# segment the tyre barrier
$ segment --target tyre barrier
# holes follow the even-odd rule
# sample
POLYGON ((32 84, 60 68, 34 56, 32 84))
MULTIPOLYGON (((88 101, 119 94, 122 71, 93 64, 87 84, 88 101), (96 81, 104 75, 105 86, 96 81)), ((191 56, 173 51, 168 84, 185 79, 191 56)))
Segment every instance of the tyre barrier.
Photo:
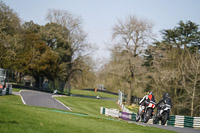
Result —
POLYGON ((170 115, 170 120, 168 120, 167 125, 177 127, 181 127, 196 128, 200 128, 200 117, 196 117, 184 116, 176 115, 172 115, 171 117, 170 115))
MULTIPOLYGON (((182 127, 193 128, 200 128, 200 117, 194 117, 184 116, 176 115, 172 115, 166 124, 166 126, 170 126, 179 127, 184 128, 182 127)), ((104 115, 113 117, 118 118, 120 118, 127 121, 135 121, 136 119, 136 114, 134 113, 122 112, 118 110, 114 109, 110 109, 102 107, 100 109, 100 114, 104 114, 104 115)), ((148 123, 151 124, 153 124, 153 119, 149 119, 148 123)), ((160 126, 160 121, 159 124, 160 126)))

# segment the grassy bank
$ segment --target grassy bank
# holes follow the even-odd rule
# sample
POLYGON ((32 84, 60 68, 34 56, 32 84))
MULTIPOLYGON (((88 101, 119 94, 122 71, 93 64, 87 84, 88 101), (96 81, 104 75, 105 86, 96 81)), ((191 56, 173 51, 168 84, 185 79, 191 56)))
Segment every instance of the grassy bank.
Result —
POLYGON ((71 92, 73 94, 83 95, 92 96, 97 96, 97 95, 101 97, 103 97, 116 99, 119 97, 116 95, 110 94, 102 92, 96 91, 98 92, 93 91, 83 90, 76 89, 72 89, 71 92))
POLYGON ((114 107, 115 105, 111 103, 103 101, 94 100, 92 103, 91 99, 88 101, 83 99, 67 97, 65 98, 57 98, 72 107, 74 111, 82 113, 86 113, 90 116, 82 116, 64 113, 55 112, 49 110, 51 109, 23 105, 19 96, 10 95, 8 96, 0 96, 0 129, 1 133, 68 133, 103 133, 101 132, 108 133, 112 132, 115 133, 120 133, 122 132, 127 133, 131 133, 146 132, 153 133, 158 132, 163 133, 167 133, 168 131, 163 130, 155 128, 146 127, 140 126, 134 124, 130 124, 124 121, 116 121, 98 117, 93 117, 99 115, 99 108, 102 104, 102 106, 114 107))
MULTIPOLYGON (((94 96, 98 96, 97 95, 101 97, 103 97, 116 99, 119 97, 116 95, 110 94, 102 92, 98 92, 97 90, 97 92, 93 91, 83 90, 75 89, 71 89, 71 94, 78 95, 94 96)), ((14 89, 12 89, 14 92, 18 92, 23 89, 12 88, 14 89)))
POLYGON ((57 97, 57 99, 69 107, 74 111, 72 112, 77 112, 85 114, 98 116, 100 115, 100 107, 102 107, 113 108, 118 109, 118 105, 114 101, 102 100, 86 98, 72 97, 57 97))
POLYGON ((13 88, 12 87, 12 91, 14 92, 18 92, 23 89, 13 88))

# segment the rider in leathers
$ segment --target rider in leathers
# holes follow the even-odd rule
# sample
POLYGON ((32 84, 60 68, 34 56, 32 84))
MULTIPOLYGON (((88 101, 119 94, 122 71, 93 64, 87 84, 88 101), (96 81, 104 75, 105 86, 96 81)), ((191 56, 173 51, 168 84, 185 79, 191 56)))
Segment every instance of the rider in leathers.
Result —
POLYGON ((150 101, 156 102, 155 101, 155 100, 154 96, 152 92, 150 92, 142 98, 139 103, 140 107, 139 108, 139 115, 142 111, 143 110, 144 110, 150 101))
MULTIPOLYGON (((164 97, 156 104, 157 108, 157 112, 159 112, 159 111, 161 108, 162 107, 158 105, 162 103, 170 105, 172 109, 172 104, 171 99, 168 93, 166 93, 162 96, 164 97)), ((169 121, 169 117, 170 111, 168 115, 168 119, 169 121)), ((160 114, 158 114, 158 115, 159 115, 160 114)))

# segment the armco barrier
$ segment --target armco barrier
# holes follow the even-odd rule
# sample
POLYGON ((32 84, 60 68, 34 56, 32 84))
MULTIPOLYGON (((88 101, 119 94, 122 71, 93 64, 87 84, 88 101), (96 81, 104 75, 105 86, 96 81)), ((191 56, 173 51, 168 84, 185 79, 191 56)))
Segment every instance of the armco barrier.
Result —
MULTIPOLYGON (((174 115, 170 116, 170 121, 169 119, 166 125, 171 126, 178 127, 180 127, 184 128, 182 127, 196 128, 200 128, 200 117, 195 117, 183 116, 177 115, 174 115)), ((105 114, 103 115, 114 117, 116 118, 120 118, 124 120, 131 121, 135 121, 136 117, 136 114, 135 113, 121 112, 115 109, 110 109, 102 107, 101 106, 100 113, 101 114, 105 114)), ((150 124, 153 124, 153 119, 151 119, 147 122, 150 124)))

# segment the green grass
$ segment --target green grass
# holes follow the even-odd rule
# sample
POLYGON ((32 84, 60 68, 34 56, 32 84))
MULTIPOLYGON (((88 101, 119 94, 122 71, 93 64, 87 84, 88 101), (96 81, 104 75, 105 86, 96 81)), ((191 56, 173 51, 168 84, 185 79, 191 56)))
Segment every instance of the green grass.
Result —
POLYGON ((57 97, 57 99, 69 107, 74 111, 72 112, 77 112, 85 114, 94 115, 92 116, 97 115, 95 116, 100 115, 100 107, 102 107, 113 108, 118 109, 118 105, 114 101, 102 100, 86 98, 72 97, 57 97))
POLYGON ((73 94, 86 95, 91 96, 95 96, 99 95, 101 97, 111 98, 116 99, 119 97, 116 95, 106 93, 100 92, 96 91, 98 92, 92 91, 82 90, 76 89, 72 89, 71 92, 73 94))
POLYGON ((13 88, 12 87, 12 91, 14 92, 18 92, 23 89, 13 88))
MULTIPOLYGON (((116 95, 110 94, 101 92, 97 92, 84 90, 72 89, 71 92, 72 94, 83 95, 91 96, 95 96, 100 95, 98 96, 103 97, 116 99, 119 97, 116 95)), ((12 91, 15 92, 19 92, 20 90, 24 90, 23 89, 13 88, 12 91)))
POLYGON ((138 126, 138 125, 128 123, 124 121, 118 121, 110 120, 103 118, 99 117, 95 117, 95 115, 99 115, 99 111, 100 111, 99 107, 102 106, 113 107, 117 106, 112 103, 105 101, 92 100, 92 99, 88 100, 80 98, 67 97, 63 98, 57 98, 65 103, 69 104, 75 111, 89 114, 89 116, 81 116, 70 114, 50 111, 50 109, 23 105, 19 96, 10 95, 8 96, 0 96, 0 132, 3 133, 95 133, 125 133, 139 133, 137 132, 146 133, 146 132, 153 133, 157 132, 161 133, 165 133, 170 132, 165 130, 149 127, 138 126))

